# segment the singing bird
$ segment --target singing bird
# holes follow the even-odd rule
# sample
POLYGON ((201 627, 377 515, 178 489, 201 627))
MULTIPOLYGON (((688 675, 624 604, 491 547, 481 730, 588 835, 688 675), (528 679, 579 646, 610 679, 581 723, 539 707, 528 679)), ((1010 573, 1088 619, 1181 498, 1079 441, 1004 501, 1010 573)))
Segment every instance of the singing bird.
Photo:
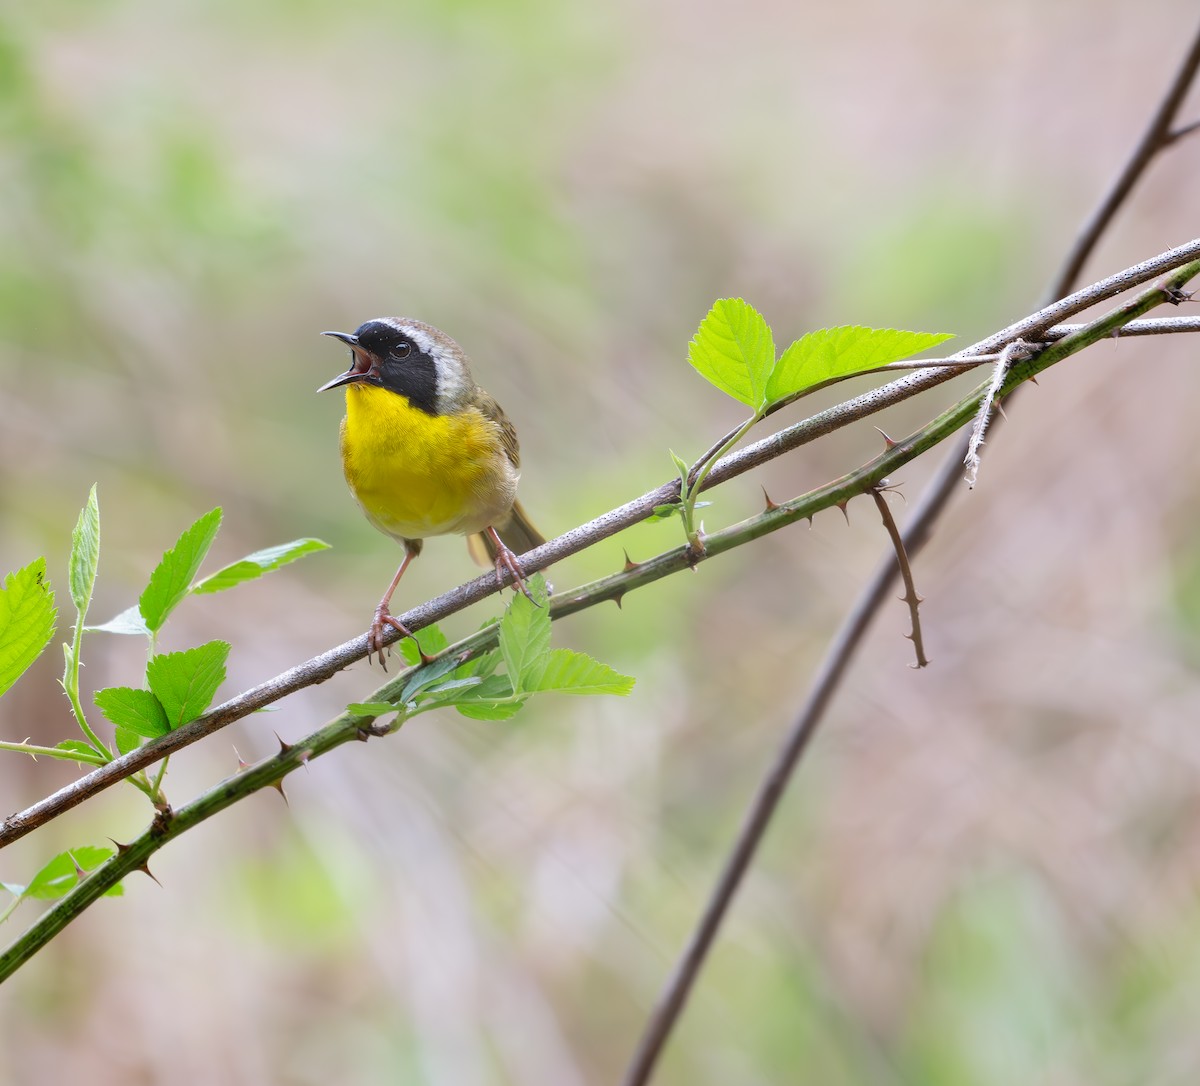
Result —
POLYGON ((388 625, 408 637, 411 632, 389 612, 390 601, 407 566, 421 551, 425 537, 452 534, 465 534, 470 554, 480 565, 494 564, 499 579, 507 570, 516 586, 529 595, 516 556, 545 542, 516 498, 520 461, 516 431, 496 400, 474 382, 468 356, 450 336, 429 324, 406 318, 376 318, 363 323, 352 333, 325 331, 351 348, 350 367, 317 391, 346 387, 346 414, 341 424, 340 445, 345 477, 353 495, 372 526, 401 543, 406 554, 376 610, 368 634, 368 659, 376 652, 384 665, 383 628, 388 625))

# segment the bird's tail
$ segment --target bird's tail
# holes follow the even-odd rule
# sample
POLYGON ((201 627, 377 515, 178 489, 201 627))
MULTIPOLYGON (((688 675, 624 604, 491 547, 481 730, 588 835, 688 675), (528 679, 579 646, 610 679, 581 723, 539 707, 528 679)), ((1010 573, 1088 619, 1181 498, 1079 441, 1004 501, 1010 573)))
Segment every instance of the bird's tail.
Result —
MULTIPOLYGON (((531 522, 519 502, 514 502, 509 520, 504 525, 496 525, 496 530, 504 544, 515 554, 520 555, 545 542, 544 538, 531 522)), ((497 550, 491 538, 486 533, 479 533, 467 537, 467 546, 472 559, 480 566, 490 568, 494 565, 497 555, 497 550)))

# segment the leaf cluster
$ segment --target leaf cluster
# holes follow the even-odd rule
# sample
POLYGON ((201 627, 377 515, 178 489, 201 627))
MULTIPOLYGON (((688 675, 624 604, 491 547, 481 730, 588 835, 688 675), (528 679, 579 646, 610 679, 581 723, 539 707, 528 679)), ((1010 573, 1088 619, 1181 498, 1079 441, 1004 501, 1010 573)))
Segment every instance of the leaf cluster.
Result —
MULTIPOLYGON (((504 720, 515 716, 533 695, 550 692, 580 695, 610 694, 625 695, 631 691, 635 680, 579 651, 551 647, 551 621, 546 583, 540 574, 528 579, 530 598, 517 592, 498 623, 497 648, 466 659, 445 654, 413 672, 394 701, 353 703, 346 708, 352 713, 374 717, 396 714, 393 729, 412 716, 434 709, 452 707, 466 717, 487 720, 504 720)), ((407 638, 400 647, 408 663, 416 665, 423 651, 427 656, 447 650, 448 641, 435 625, 419 631, 420 648, 407 638)))

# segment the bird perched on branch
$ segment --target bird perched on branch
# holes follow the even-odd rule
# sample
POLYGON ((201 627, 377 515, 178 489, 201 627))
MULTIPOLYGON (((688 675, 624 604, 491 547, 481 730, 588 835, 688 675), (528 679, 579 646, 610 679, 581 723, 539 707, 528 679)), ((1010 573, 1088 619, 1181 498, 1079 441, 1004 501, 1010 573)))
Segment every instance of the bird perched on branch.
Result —
POLYGON ((384 662, 383 628, 388 625, 408 637, 412 633, 389 612, 390 600, 409 563, 420 553, 425 537, 447 534, 464 534, 472 557, 482 565, 492 563, 502 584, 506 571, 520 590, 529 594, 516 556, 545 542, 516 499, 520 460, 516 431, 495 399, 475 384, 467 355, 452 338, 429 324, 405 318, 373 318, 352 332, 324 332, 350 346, 350 368, 317 390, 346 387, 346 415, 342 422, 340 444, 345 476, 350 489, 371 524, 404 546, 405 556, 375 612, 368 634, 368 652, 384 662))

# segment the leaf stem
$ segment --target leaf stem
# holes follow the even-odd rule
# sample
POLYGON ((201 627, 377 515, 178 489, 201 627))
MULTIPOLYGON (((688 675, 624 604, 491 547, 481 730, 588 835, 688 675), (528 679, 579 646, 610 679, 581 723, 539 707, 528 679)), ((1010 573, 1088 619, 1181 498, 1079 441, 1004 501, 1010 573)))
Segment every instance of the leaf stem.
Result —
POLYGON ((54 747, 49 747, 21 742, 0 741, 0 750, 4 750, 27 754, 33 757, 44 756, 79 762, 92 765, 104 765, 107 761, 98 750, 91 756, 81 751, 70 751, 54 747))
POLYGON ((711 448, 694 464, 681 484, 681 513, 689 546, 694 553, 703 554, 704 549, 695 520, 695 508, 697 499, 714 464, 730 451, 763 417, 762 413, 756 411, 752 416, 720 442, 711 448))
POLYGON ((79 697, 79 674, 83 629, 83 616, 80 615, 74 627, 73 643, 68 652, 63 681, 63 685, 68 697, 77 723, 87 740, 103 759, 104 763, 112 761, 112 755, 89 724, 79 697))

